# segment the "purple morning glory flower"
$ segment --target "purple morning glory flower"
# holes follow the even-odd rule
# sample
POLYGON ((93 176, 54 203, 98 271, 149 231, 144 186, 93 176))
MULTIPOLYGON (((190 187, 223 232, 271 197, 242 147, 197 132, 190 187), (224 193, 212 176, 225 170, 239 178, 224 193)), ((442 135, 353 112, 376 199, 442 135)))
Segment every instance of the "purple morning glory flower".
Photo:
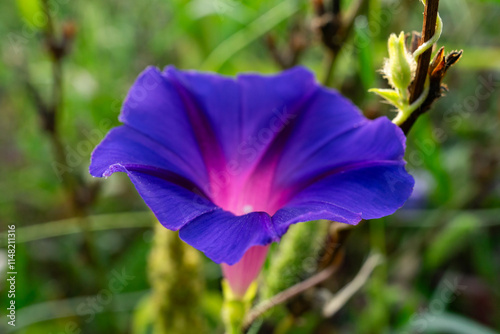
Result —
MULTIPOLYGON (((320 86, 309 71, 299 67, 271 76, 244 73, 235 79, 213 74, 177 70, 171 66, 162 72, 152 66, 143 72, 132 87, 125 101, 119 118, 123 125, 112 129, 92 154, 90 173, 97 177, 107 177, 116 172, 126 172, 140 195, 166 228, 179 231, 180 238, 222 265, 226 276, 245 276, 250 283, 257 275, 270 243, 279 240, 291 224, 318 219, 327 219, 355 225, 362 219, 371 219, 389 215, 402 206, 412 191, 413 179, 404 169, 405 138, 401 130, 384 117, 372 121, 365 118, 353 104, 337 92, 320 86), (252 264, 238 267, 237 262, 252 264)), ((250 284, 244 281, 238 288, 234 282, 232 288, 242 293, 250 284)))

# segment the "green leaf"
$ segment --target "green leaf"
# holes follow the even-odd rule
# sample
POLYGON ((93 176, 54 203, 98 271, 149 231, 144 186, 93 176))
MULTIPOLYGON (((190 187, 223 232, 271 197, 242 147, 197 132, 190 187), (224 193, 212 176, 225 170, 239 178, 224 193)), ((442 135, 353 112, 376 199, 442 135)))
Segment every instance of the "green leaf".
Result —
POLYGON ((299 10, 299 6, 293 1, 283 1, 268 11, 240 30, 236 32, 216 47, 210 54, 201 67, 202 69, 216 71, 236 53, 258 38, 263 35, 284 20, 290 17, 299 10))
POLYGON ((370 32, 368 26, 368 19, 364 16, 360 16, 356 18, 354 27, 355 37, 355 41, 357 41, 358 56, 359 68, 359 74, 362 82, 365 89, 367 89, 374 86, 375 80, 375 67, 373 61, 374 57, 373 52, 373 45, 370 32))
MULTIPOLYGON (((419 319, 425 320, 428 319, 425 323, 426 324, 425 333, 438 333, 461 334, 497 334, 499 333, 460 315, 445 312, 436 314, 428 312, 419 315, 419 319)), ((414 324, 418 323, 420 328, 423 323, 415 321, 414 324)))
POLYGON ((468 214, 461 214, 449 222, 447 226, 436 236, 430 245, 425 255, 425 261, 429 268, 435 268, 442 264, 447 259, 451 257, 467 244, 469 236, 480 226, 480 221, 476 216, 468 214))
POLYGON ((375 93, 387 100, 389 103, 399 108, 400 104, 399 99, 400 99, 399 95, 395 90, 389 89, 383 89, 373 88, 368 90, 370 92, 375 93))
POLYGON ((139 301, 137 305, 133 315, 132 326, 132 334, 153 334, 154 312, 153 304, 151 294, 147 294, 139 301))

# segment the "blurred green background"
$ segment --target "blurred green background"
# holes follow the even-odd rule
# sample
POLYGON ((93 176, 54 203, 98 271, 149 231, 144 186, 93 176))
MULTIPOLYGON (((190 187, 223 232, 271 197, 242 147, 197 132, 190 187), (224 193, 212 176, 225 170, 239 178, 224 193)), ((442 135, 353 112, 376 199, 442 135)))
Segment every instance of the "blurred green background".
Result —
MULTIPOLYGON (((1 281, 1 333, 148 333, 152 307, 147 265, 153 238, 153 218, 125 175, 115 175, 107 180, 95 180, 87 173, 91 151, 110 128, 119 124, 117 119, 121 103, 136 76, 148 65, 162 67, 173 63, 177 68, 215 71, 229 75, 251 71, 273 73, 282 69, 277 59, 297 54, 297 62, 313 70, 322 82, 328 69, 328 56, 315 30, 314 10, 310 1, 244 0, 49 1, 55 37, 66 37, 67 54, 61 60, 61 100, 57 105, 57 138, 44 129, 39 107, 53 102, 55 52, 46 39, 47 23, 39 0, 0 1, 0 163, 1 281), (4 314, 9 301, 5 287, 7 225, 16 224, 17 320, 14 332, 4 314), (124 284, 109 293, 112 276, 121 275, 124 284)), ((450 89, 416 125, 408 136, 407 167, 416 180, 415 192, 405 207, 393 216, 360 224, 346 241, 344 262, 339 271, 326 284, 272 312, 250 329, 254 333, 491 333, 500 332, 500 106, 500 48, 500 1, 440 0, 440 12, 445 28, 439 43, 448 51, 464 49, 464 56, 444 79, 450 89), (334 317, 323 318, 317 305, 352 279, 368 254, 375 249, 387 257, 363 287, 334 317)), ((382 66, 389 34, 421 29, 423 6, 416 0, 394 1, 368 0, 355 21, 353 29, 335 62, 330 85, 352 99, 370 117, 393 116, 392 109, 366 90, 387 85, 376 70, 382 66)), ((196 289, 196 297, 176 296, 187 303, 163 306, 178 311, 169 314, 182 320, 195 303, 202 326, 194 325, 187 332, 223 333, 219 312, 221 305, 220 284, 221 274, 218 266, 197 253, 195 264, 172 261, 183 249, 164 253, 166 285, 196 289), (176 272, 186 269, 193 274, 186 279, 176 272)), ((269 284, 265 294, 277 293, 272 261, 281 262, 291 279, 283 288, 311 275, 310 256, 296 256, 288 264, 275 246, 262 278, 269 284)), ((341 1, 342 13, 350 7, 350 1, 341 1)), ((307 230, 312 236, 322 232, 307 230)))

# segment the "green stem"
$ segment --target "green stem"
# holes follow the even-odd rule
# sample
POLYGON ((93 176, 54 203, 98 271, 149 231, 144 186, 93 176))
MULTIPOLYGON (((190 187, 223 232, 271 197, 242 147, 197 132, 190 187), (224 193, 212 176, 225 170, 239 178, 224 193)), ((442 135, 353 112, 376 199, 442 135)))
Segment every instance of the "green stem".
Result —
POLYGON ((392 122, 397 125, 399 126, 404 123, 413 112, 421 106, 426 99, 429 93, 430 87, 429 80, 428 76, 424 85, 424 90, 417 100, 410 105, 408 105, 405 107, 400 108, 399 111, 398 115, 394 118, 392 122))
MULTIPOLYGON (((441 17, 437 14, 436 30, 432 37, 427 41, 422 44, 413 52, 413 56, 416 61, 421 54, 422 54, 435 44, 439 39, 442 33, 443 27, 443 25, 441 17)), ((425 1, 422 1, 424 4, 425 6, 425 1)))
POLYGON ((247 314, 250 309, 252 302, 256 295, 257 289, 257 283, 254 281, 246 292, 245 296, 241 297, 234 295, 228 282, 224 279, 222 282, 222 286, 224 301, 222 308, 222 317, 225 327, 225 334, 243 334, 244 321, 247 314))

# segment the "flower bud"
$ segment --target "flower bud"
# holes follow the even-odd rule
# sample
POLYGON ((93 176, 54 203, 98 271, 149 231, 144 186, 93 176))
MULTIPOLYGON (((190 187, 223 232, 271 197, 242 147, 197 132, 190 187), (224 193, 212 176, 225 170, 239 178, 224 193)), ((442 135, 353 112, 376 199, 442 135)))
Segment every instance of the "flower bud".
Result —
POLYGON ((406 51, 404 31, 398 36, 391 34, 388 41, 389 58, 386 62, 383 71, 391 86, 401 92, 405 92, 410 84, 413 78, 416 66, 416 63, 412 56, 406 51))

